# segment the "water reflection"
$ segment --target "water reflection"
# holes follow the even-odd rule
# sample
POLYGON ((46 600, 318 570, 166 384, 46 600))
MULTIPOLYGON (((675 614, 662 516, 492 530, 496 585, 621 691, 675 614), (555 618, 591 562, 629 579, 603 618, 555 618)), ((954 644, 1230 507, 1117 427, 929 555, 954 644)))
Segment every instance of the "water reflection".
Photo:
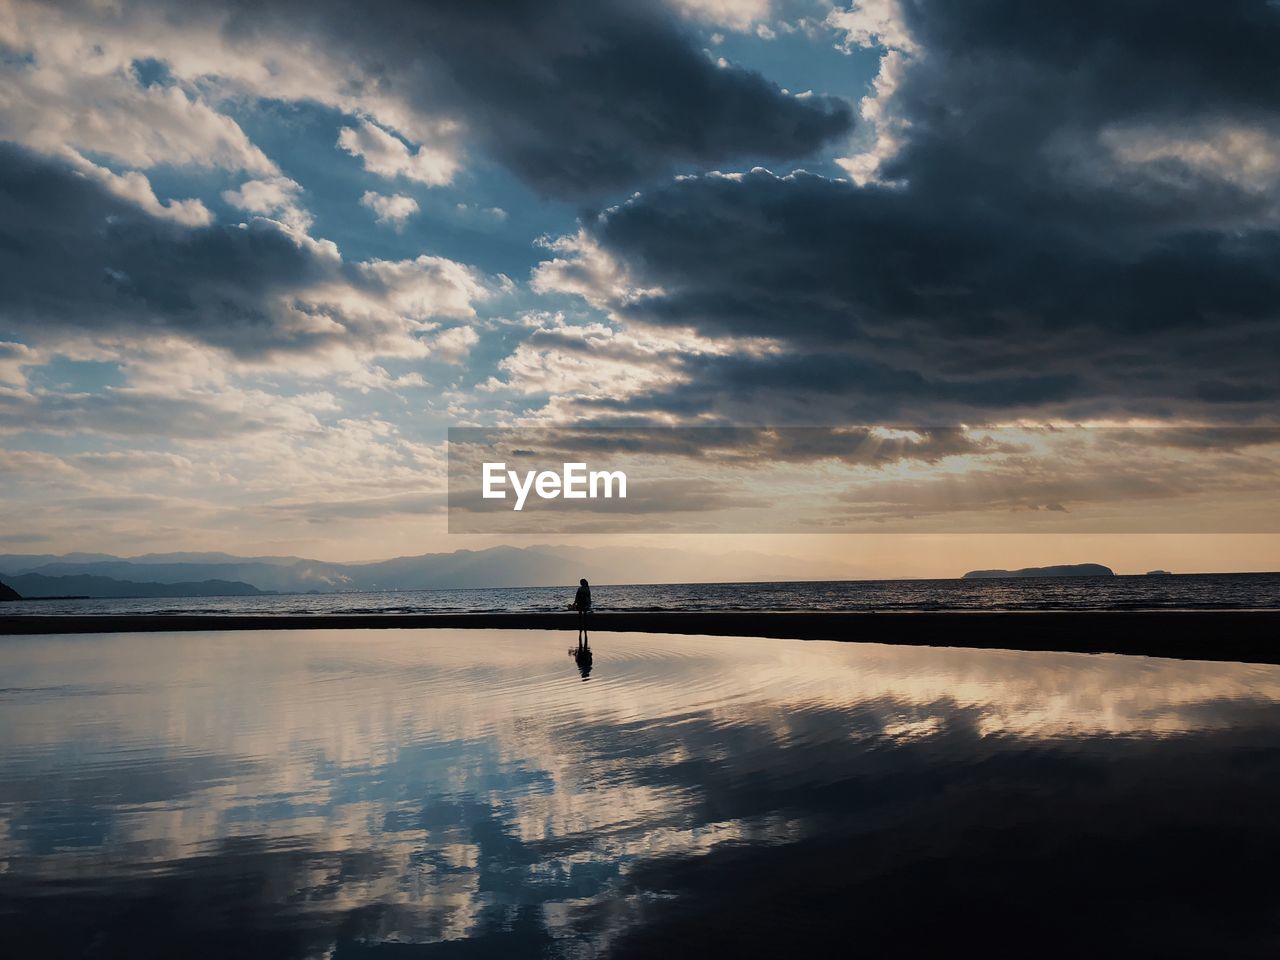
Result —
POLYGON ((609 634, 607 671, 564 667, 562 639, 537 631, 317 631, 6 639, 0 647, 0 918, 19 955, 356 957, 467 954, 564 956, 803 952, 856 942, 863 951, 907 953, 979 942, 988 955, 1047 956, 1099 951, 1100 930, 1131 955, 1262 953, 1278 934, 1271 866, 1280 850, 1273 812, 1280 795, 1280 668, 1111 657, 609 634))
POLYGON ((593 652, 590 647, 588 638, 584 629, 579 635, 577 646, 569 650, 569 656, 573 658, 583 681, 589 679, 593 665, 593 652))

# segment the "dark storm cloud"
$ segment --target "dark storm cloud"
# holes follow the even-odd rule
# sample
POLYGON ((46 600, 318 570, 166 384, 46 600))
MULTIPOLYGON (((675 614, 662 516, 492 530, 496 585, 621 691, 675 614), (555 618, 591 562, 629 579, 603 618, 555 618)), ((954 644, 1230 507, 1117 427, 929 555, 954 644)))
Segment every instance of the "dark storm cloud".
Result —
POLYGON ((926 54, 911 65, 895 95, 895 109, 912 122, 908 146, 886 170, 890 178, 908 174, 915 189, 940 197, 959 189, 962 203, 982 199, 999 207, 1052 216, 1055 224, 1099 229, 1093 241, 1115 240, 1122 251, 1132 229, 1222 218, 1256 211, 1259 199, 1231 182, 1203 176, 1171 159, 1157 171, 1116 173, 1113 184, 1090 191, 1061 189, 1072 180, 1071 153, 1090 149, 1099 133, 1113 126, 1166 125, 1195 140, 1197 124, 1231 122, 1275 131, 1280 103, 1280 8, 1254 0, 1165 4, 1150 0, 1050 0, 1033 8, 1007 0, 958 5, 932 0, 910 0, 902 5, 907 25, 926 54), (1151 172, 1177 174, 1176 183, 1142 183, 1151 172))
POLYGON ((795 342, 840 340, 857 331, 874 345, 878 336, 910 347, 911 321, 925 321, 915 343, 928 334, 964 334, 968 342, 987 340, 997 352, 1009 335, 1031 327, 1048 335, 1083 322, 1102 330, 1137 333, 1198 324, 1209 313, 1245 321, 1270 318, 1280 298, 1280 279, 1272 268, 1280 254, 1280 235, 1272 230, 1179 232, 1133 240, 1112 256, 1103 245, 1109 237, 1077 237, 1057 223, 1017 217, 1018 210, 959 210, 958 198, 928 197, 913 188, 859 187, 800 172, 784 178, 759 169, 740 178, 710 176, 678 182, 606 213, 593 226, 595 236, 614 254, 639 267, 641 280, 670 284, 671 291, 634 300, 625 308, 631 317, 661 324, 684 324, 691 315, 706 332, 784 337, 795 342))
POLYGON ((58 160, 0 141, 0 320, 6 328, 48 333, 67 330, 98 335, 175 333, 249 357, 313 351, 339 345, 370 352, 404 350, 412 330, 394 311, 377 312, 399 282, 438 285, 442 291, 458 281, 411 263, 402 278, 343 262, 333 248, 292 233, 274 221, 258 219, 244 225, 185 226, 147 212, 58 160), (365 298, 366 309, 343 313, 344 298, 365 298))
MULTIPOLYGON (((192 9, 140 2, 113 11, 84 7, 79 13, 86 31, 154 21, 176 46, 184 42, 181 27, 217 25, 229 48, 252 54, 277 43, 297 59, 306 52, 317 75, 343 76, 353 103, 380 100, 425 125, 456 121, 464 142, 477 143, 533 186, 556 195, 595 193, 685 165, 696 166, 741 156, 792 157, 807 154, 851 127, 849 106, 831 98, 790 96, 754 72, 716 64, 698 48, 675 12, 659 3, 512 0, 499 5, 445 0, 424 4, 395 0, 366 5, 355 15, 348 3, 232 3, 192 9)), ((117 330, 177 332, 248 357, 321 349, 338 344, 369 353, 415 354, 412 324, 400 320, 391 285, 398 279, 339 260, 337 251, 261 219, 244 226, 176 224, 109 189, 105 170, 88 176, 63 161, 0 142, 0 320, 9 330, 72 328, 106 334, 117 330), (318 287, 336 291, 336 302, 317 303, 307 294, 318 287), (349 293, 373 302, 343 315, 349 293)), ((475 295, 461 267, 439 281, 457 292, 446 315, 465 316, 457 301, 475 295)))
POLYGON ((287 339, 263 303, 273 294, 326 277, 327 267, 274 226, 240 228, 220 226, 189 228, 152 216, 58 161, 0 142, 0 312, 10 324, 78 327, 105 333, 121 324, 146 326, 163 318, 167 327, 196 329, 218 343, 241 345, 241 337, 259 345, 283 346, 287 339))
POLYGON ((616 314, 647 324, 780 339, 786 351, 749 357, 702 356, 685 361, 686 384, 635 399, 633 409, 741 416, 776 395, 817 417, 904 416, 919 421, 1003 410, 1245 417, 1267 412, 1280 392, 1274 358, 1280 350, 1280 213, 1273 190, 1280 183, 1280 8, 1260 3, 1173 4, 1096 2, 1025 5, 1006 0, 960 5, 918 0, 906 4, 906 21, 918 46, 883 105, 906 144, 880 171, 884 183, 861 186, 801 173, 781 178, 761 169, 740 177, 702 176, 650 191, 585 223, 588 238, 627 268, 634 289, 659 292, 614 300, 616 314))
POLYGON ((963 368, 953 379, 939 374, 925 375, 910 365, 929 358, 920 350, 908 357, 902 344, 893 344, 896 365, 865 359, 872 346, 834 334, 828 343, 790 343, 786 352, 762 356, 724 355, 697 355, 679 360, 678 370, 686 379, 676 385, 633 394, 623 399, 595 396, 578 401, 578 408, 595 422, 613 423, 650 415, 692 416, 710 413, 725 421, 801 425, 818 423, 867 422, 908 424, 950 422, 972 415, 984 419, 1066 403, 1079 394, 1080 375, 1069 371, 1036 372, 1033 365, 1028 373, 1017 373, 1017 359, 994 364, 990 376, 963 368))
POLYGON ((851 111, 843 101, 825 96, 793 97, 754 71, 713 62, 668 6, 654 0, 509 0, 478 4, 470 0, 390 0, 362 5, 356 13, 348 2, 233 3, 227 34, 279 36, 285 44, 312 39, 336 61, 358 69, 362 90, 401 99, 427 116, 447 116, 461 123, 466 135, 537 190, 562 197, 624 187, 677 166, 707 166, 740 157, 787 158, 803 157, 852 128, 851 111))

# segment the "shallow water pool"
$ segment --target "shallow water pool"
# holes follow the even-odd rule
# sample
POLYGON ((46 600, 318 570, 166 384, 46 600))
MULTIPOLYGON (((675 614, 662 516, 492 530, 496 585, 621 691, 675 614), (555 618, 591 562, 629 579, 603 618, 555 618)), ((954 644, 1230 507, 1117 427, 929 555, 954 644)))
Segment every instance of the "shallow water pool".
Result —
POLYGON ((1280 856, 1280 667, 1122 657, 602 633, 584 658, 573 636, 540 631, 320 630, 0 638, 0 921, 13 956, 173 957, 666 956, 827 954, 902 955, 976 948, 991 956, 1271 956, 1280 940, 1276 866, 1280 856))

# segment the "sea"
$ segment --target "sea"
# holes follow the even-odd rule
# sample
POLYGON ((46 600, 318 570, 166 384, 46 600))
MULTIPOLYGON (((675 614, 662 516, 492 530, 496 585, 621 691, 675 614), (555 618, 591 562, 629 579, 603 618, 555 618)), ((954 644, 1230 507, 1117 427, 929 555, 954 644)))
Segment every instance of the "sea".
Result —
MULTIPOLYGON (((598 611, 845 611, 976 611, 1280 609, 1280 572, 1144 576, 772 582, 687 584, 593 584, 593 604, 598 611)), ((99 614, 247 614, 270 615, 342 614, 410 614, 444 612, 506 612, 558 611, 568 609, 577 585, 561 587, 509 587, 231 597, 103 599, 18 601, 0 606, 0 612, 10 615, 99 614)))

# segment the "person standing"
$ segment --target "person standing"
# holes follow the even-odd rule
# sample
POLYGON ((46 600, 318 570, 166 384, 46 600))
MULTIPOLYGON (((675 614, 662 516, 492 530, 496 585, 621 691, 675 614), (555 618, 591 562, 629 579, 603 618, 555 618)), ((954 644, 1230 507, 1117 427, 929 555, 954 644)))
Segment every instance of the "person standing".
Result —
POLYGON ((573 606, 579 613, 579 629, 580 637, 586 637, 586 616, 592 607, 591 592, 588 582, 585 578, 580 580, 580 585, 575 595, 573 606))

